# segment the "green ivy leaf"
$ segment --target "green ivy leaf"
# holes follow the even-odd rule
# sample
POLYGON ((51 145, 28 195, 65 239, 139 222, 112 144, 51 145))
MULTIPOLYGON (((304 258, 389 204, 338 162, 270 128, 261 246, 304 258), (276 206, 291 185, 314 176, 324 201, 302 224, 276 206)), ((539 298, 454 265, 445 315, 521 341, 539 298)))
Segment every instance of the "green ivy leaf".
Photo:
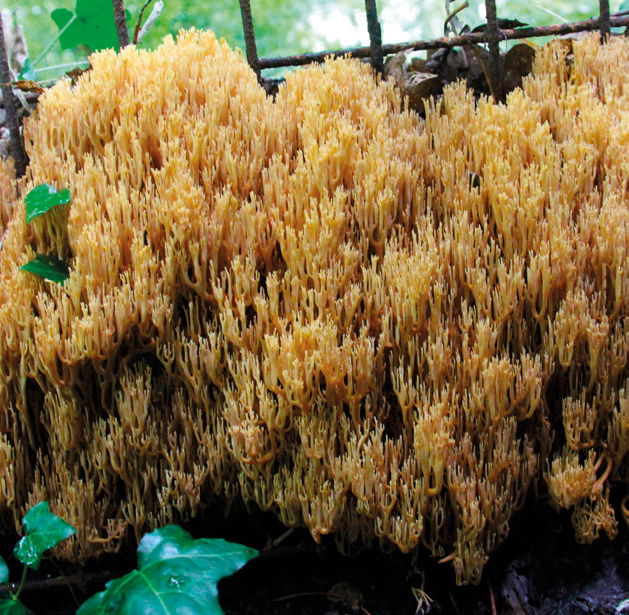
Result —
POLYGON ((36 72, 29 58, 27 57, 23 65, 23 67, 18 76, 16 80, 22 80, 37 81, 37 77, 36 72))
MULTIPOLYGON (((62 8, 52 10, 51 17, 60 30, 67 28, 60 36, 61 49, 73 48, 82 44, 88 46, 92 51, 96 51, 107 48, 113 48, 118 52, 119 44, 115 23, 113 9, 111 0, 76 0, 75 12, 62 8)), ((127 22, 130 18, 130 13, 126 10, 127 22)))
POLYGON ((66 522, 50 512, 48 502, 43 501, 30 509, 23 518, 23 525, 27 534, 18 542, 14 550, 14 554, 19 561, 37 571, 44 552, 75 533, 75 529, 66 522))
POLYGON ((76 615, 101 615, 112 613, 119 615, 174 615, 179 612, 188 615, 219 615, 223 613, 218 600, 217 582, 222 578, 233 574, 258 553, 255 549, 218 539, 193 539, 189 533, 177 526, 166 526, 144 536, 138 548, 138 569, 118 579, 108 582, 105 590, 91 597, 79 609, 76 615))
POLYGON ((69 278, 69 267, 63 260, 50 256, 37 253, 35 258, 21 267, 23 271, 29 272, 39 276, 49 281, 57 283, 62 283, 69 278))
POLYGON ((9 579, 9 571, 6 563, 4 559, 0 556, 0 583, 7 583, 9 579))
POLYGON ((34 218, 45 213, 55 206, 69 203, 71 199, 69 189, 62 190, 60 193, 52 186, 47 184, 41 184, 36 187, 27 194, 25 198, 26 206, 26 222, 29 223, 34 218))
POLYGON ((0 615, 26 615, 26 609, 22 603, 14 597, 4 594, 0 594, 0 615))

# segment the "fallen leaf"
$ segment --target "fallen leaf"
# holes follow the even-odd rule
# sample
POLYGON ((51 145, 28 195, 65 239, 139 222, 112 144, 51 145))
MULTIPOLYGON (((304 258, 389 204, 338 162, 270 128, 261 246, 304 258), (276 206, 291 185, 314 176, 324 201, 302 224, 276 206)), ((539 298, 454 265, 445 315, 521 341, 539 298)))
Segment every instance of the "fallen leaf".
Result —
MULTIPOLYGON (((508 19, 498 18, 498 28, 503 30, 508 29, 514 29, 528 26, 528 24, 520 21, 516 19, 508 19)), ((485 30, 488 24, 485 23, 475 27, 470 31, 473 33, 486 31, 485 30)))
POLYGON ((20 79, 11 83, 13 87, 26 92, 33 92, 38 94, 42 94, 45 90, 40 84, 35 81, 29 80, 20 79))
POLYGON ((84 74, 92 70, 91 63, 89 66, 83 69, 79 67, 77 67, 71 70, 66 72, 66 76, 70 77, 72 86, 76 85, 79 77, 84 74))
POLYGON ((503 70, 505 93, 522 86, 523 77, 527 75, 532 71, 535 54, 535 49, 529 45, 522 43, 514 46, 507 52, 504 58, 503 70))

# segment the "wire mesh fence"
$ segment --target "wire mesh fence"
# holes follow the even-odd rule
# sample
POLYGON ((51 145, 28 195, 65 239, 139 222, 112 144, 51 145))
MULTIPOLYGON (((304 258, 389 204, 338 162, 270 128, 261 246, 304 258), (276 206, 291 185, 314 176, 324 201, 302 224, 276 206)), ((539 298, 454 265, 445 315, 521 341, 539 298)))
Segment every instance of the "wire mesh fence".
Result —
MULTIPOLYGON (((599 0, 599 17, 583 21, 547 26, 510 27, 510 20, 502 20, 498 14, 495 0, 485 0, 487 24, 484 31, 459 34, 436 39, 412 41, 383 45, 376 0, 365 0, 365 10, 370 42, 369 47, 351 48, 271 58, 259 58, 249 0, 239 0, 241 9, 247 57, 250 65, 261 80, 261 70, 267 69, 299 66, 317 62, 323 62, 329 56, 336 57, 349 54, 357 58, 370 58, 375 70, 382 72, 384 57, 405 50, 425 50, 466 45, 476 43, 488 43, 494 72, 499 71, 499 43, 503 41, 548 36, 555 36, 586 31, 600 30, 602 42, 609 36, 612 27, 629 27, 629 10, 611 15, 608 0, 599 0)), ((460 9, 456 9, 448 16, 447 21, 460 9)))

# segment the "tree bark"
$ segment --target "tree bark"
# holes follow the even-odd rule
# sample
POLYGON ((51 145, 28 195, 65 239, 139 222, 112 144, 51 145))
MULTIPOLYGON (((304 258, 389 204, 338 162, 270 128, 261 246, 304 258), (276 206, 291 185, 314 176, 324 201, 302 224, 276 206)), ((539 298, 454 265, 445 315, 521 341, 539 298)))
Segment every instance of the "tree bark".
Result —
POLYGON ((495 100, 498 101, 502 98, 502 83, 500 71, 500 53, 499 44, 500 36, 497 17, 496 0, 485 0, 487 25, 486 30, 486 38, 488 43, 490 58, 488 76, 489 86, 495 100))
POLYGON ((129 34, 126 22, 126 12, 123 0, 113 0, 113 8, 115 20, 115 25, 118 37, 119 45, 119 49, 121 50, 130 44, 129 34))
POLYGON ((605 42, 609 39, 611 31, 610 26, 610 15, 609 0, 599 0, 600 10, 600 25, 601 43, 605 42))
POLYGON ((18 116, 18 104, 11 85, 12 77, 4 35, 4 29, 2 23, 2 19, 0 16, 0 79, 1 89, 7 123, 10 134, 11 153, 14 160, 16 174, 18 178, 23 176, 26 172, 27 158, 20 132, 20 122, 18 116))
POLYGON ((382 44, 381 28, 378 17, 376 0, 365 0, 366 14, 367 18, 368 30, 370 39, 371 59, 373 68, 379 73, 383 73, 384 63, 382 44))
POLYGON ((257 49, 252 14, 249 0, 239 0, 246 48, 246 53, 248 62, 254 72, 255 72, 259 82, 262 83, 261 70, 257 49))

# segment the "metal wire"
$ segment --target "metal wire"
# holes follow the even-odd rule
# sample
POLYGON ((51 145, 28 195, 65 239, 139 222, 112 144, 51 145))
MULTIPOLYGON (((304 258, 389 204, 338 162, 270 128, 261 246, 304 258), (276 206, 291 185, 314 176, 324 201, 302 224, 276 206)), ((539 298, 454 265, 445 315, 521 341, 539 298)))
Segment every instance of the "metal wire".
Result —
MULTIPOLYGON (((265 58, 259 60, 261 70, 266 69, 299 66, 315 63, 323 63, 327 57, 340 57, 350 55, 356 58, 371 58, 371 47, 357 47, 288 56, 265 58)), ((586 31, 594 31, 598 29, 600 20, 596 17, 585 21, 547 26, 525 27, 514 29, 500 29, 500 40, 514 40, 547 36, 557 36, 586 31)), ((471 44, 487 43, 485 31, 429 40, 412 41, 394 44, 386 44, 382 46, 384 56, 392 55, 402 51, 435 49, 461 46, 471 44)), ((629 26, 629 15, 622 13, 610 17, 610 27, 624 27, 629 26)))

